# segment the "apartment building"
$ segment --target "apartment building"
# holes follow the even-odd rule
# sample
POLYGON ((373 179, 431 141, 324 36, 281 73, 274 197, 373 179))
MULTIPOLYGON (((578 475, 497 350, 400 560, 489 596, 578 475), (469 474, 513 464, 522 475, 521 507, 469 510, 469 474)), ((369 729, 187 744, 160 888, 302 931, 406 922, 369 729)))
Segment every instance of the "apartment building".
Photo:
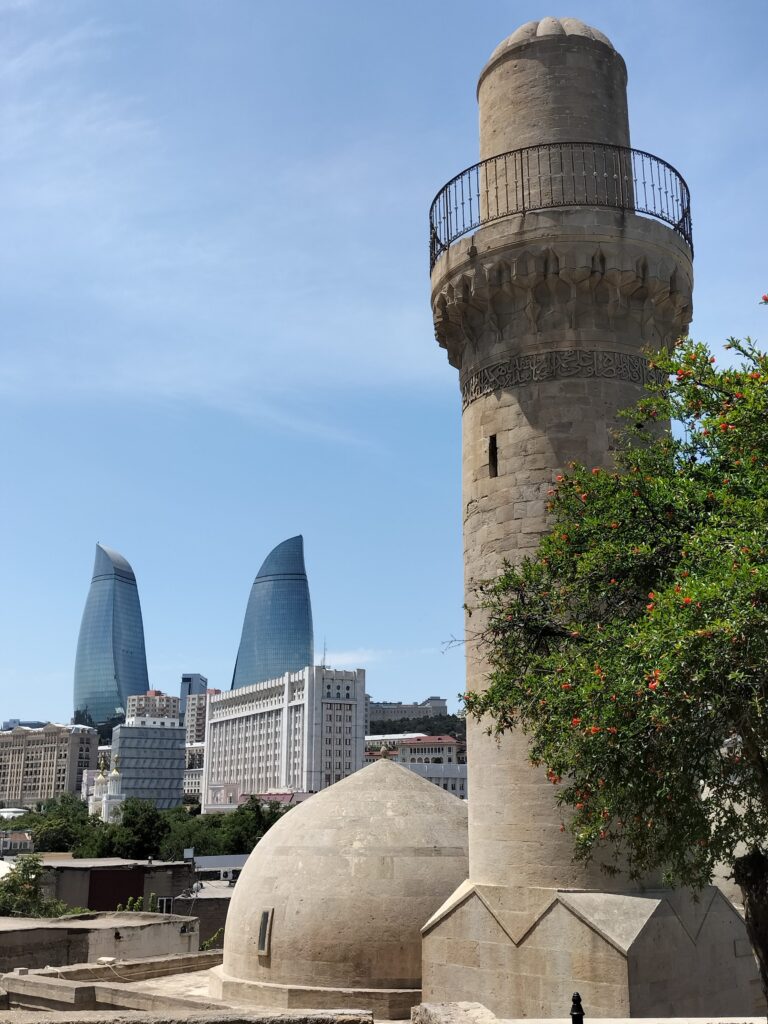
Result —
POLYGON ((69 792, 80 792, 84 772, 96 766, 98 739, 96 730, 86 726, 48 723, 41 728, 17 727, 0 733, 0 800, 3 804, 24 807, 69 792))

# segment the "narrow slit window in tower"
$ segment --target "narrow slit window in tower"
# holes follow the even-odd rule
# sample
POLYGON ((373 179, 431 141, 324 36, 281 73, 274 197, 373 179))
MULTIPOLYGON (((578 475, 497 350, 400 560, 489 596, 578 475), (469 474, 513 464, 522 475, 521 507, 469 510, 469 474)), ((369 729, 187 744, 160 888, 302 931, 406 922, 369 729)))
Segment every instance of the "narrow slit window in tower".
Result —
POLYGON ((494 479, 498 474, 498 452, 496 435, 490 435, 488 443, 488 458, 489 476, 494 479))

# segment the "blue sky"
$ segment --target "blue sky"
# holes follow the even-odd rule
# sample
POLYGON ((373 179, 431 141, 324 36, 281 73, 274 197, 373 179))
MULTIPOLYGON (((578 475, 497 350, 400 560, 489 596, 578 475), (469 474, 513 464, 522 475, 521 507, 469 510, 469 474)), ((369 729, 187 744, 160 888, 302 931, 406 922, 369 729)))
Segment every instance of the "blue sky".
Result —
POLYGON ((303 532, 319 650, 337 667, 365 667, 373 699, 412 699, 439 692, 455 703, 463 679, 463 650, 448 643, 461 634, 460 408, 456 375, 434 341, 429 306, 426 217, 431 197, 445 181, 477 158, 475 87, 478 72, 497 43, 522 23, 549 14, 577 16, 605 31, 628 61, 631 141, 675 164, 691 185, 696 249, 695 333, 719 349, 729 333, 768 339, 768 315, 756 303, 766 288, 766 156, 763 4, 702 2, 584 3, 564 11, 505 0, 296 0, 280 3, 251 0, 0 0, 0 423, 2 430, 0 508, 0 716, 69 719, 76 639, 98 539, 129 559, 139 580, 151 683, 176 693, 182 671, 200 671, 221 688, 229 685, 250 585, 268 549, 286 537, 303 532))

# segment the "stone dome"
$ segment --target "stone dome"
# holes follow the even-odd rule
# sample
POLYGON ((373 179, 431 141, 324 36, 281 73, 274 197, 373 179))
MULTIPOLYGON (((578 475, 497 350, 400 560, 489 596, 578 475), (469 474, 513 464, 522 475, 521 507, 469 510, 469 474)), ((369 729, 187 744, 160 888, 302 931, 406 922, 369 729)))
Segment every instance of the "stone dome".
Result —
POLYGON ((214 971, 213 994, 276 1007, 371 1007, 377 1017, 409 1017, 409 1007, 419 1001, 421 982, 421 927, 467 876, 467 804, 406 768, 382 758, 288 811, 256 846, 238 880, 227 916, 223 965, 214 971))
POLYGON ((575 18, 557 18, 549 16, 537 21, 529 21, 518 28, 495 48, 481 73, 481 80, 493 65, 508 55, 510 51, 536 41, 560 37, 579 37, 601 43, 615 52, 615 48, 609 38, 597 29, 575 18))
POLYGON ((549 16, 537 21, 530 21, 524 24, 499 44, 493 52, 489 62, 494 60, 509 50, 537 40, 560 36, 578 36, 602 43, 614 50, 613 44, 607 36, 598 30, 576 18, 557 18, 549 16))

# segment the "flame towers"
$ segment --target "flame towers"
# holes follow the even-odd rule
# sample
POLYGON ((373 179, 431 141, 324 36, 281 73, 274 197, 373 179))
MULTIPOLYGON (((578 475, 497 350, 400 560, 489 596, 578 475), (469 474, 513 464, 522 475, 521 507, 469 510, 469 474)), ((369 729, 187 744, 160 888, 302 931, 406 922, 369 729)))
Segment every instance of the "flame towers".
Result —
POLYGON ((300 535, 284 541, 273 549, 264 561, 253 583, 247 607, 231 689, 282 677, 286 672, 296 672, 313 665, 314 657, 312 615, 303 549, 303 539, 300 535))
POLYGON ((93 575, 80 627, 74 675, 74 721, 99 726, 112 722, 123 714, 129 695, 145 693, 149 689, 142 616, 135 574, 130 565, 122 555, 97 543, 93 575))

